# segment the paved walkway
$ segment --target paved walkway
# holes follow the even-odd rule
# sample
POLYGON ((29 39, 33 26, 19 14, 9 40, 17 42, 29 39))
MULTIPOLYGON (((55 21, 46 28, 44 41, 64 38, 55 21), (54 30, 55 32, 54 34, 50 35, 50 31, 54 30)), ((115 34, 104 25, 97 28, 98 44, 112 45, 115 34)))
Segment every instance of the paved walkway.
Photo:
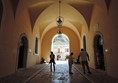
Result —
POLYGON ((74 74, 69 74, 68 67, 68 63, 66 62, 61 63, 63 62, 59 63, 61 62, 59 62, 56 62, 56 68, 55 72, 53 71, 54 72, 50 72, 50 66, 47 66, 44 70, 43 68, 43 72, 42 70, 39 74, 38 73, 36 77, 31 79, 28 81, 26 82, 29 83, 91 83, 91 82, 79 73, 78 70, 73 67, 72 70, 74 74))
POLYGON ((82 68, 81 65, 75 64, 73 65, 73 69, 72 69, 74 74, 73 75, 69 75, 68 70, 68 66, 67 61, 64 65, 64 62, 58 63, 60 62, 57 62, 56 67, 56 71, 54 72, 50 72, 49 67, 49 65, 47 64, 40 64, 33 66, 33 67, 20 70, 19 71, 15 73, 0 79, 0 83, 118 83, 118 79, 113 78, 109 76, 104 72, 100 70, 96 70, 91 68, 92 75, 91 73, 91 75, 86 73, 87 74, 83 74, 82 72, 82 68))
POLYGON ((93 68, 90 69, 92 73, 91 75, 87 74, 83 74, 82 71, 82 66, 80 65, 76 65, 78 64, 74 65, 77 69, 78 67, 78 71, 85 77, 93 83, 118 83, 118 79, 113 78, 107 75, 104 71, 97 69, 91 69, 93 68))
POLYGON ((47 66, 47 64, 38 64, 40 65, 36 65, 30 68, 22 69, 13 74, 10 75, 0 79, 0 83, 25 83, 25 81, 26 81, 34 76, 47 66))

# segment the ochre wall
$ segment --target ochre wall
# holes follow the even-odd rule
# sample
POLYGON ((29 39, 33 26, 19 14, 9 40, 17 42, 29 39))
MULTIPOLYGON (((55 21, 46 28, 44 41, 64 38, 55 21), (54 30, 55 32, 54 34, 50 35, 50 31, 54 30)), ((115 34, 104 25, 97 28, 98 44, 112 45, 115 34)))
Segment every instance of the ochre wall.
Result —
POLYGON ((37 58, 38 55, 34 55, 35 35, 36 34, 38 33, 36 32, 35 31, 33 36, 30 22, 29 15, 27 11, 27 9, 21 10, 20 8, 16 13, 16 15, 13 14, 12 7, 10 0, 5 0, 3 1, 4 9, 1 25, 0 34, 0 77, 3 77, 12 73, 16 72, 18 70, 17 65, 18 67, 18 50, 19 52, 18 46, 19 46, 18 44, 20 40, 21 34, 25 34, 26 38, 27 36, 28 41, 28 45, 27 58, 27 62, 26 67, 29 67, 36 64, 37 58), (31 49, 31 52, 29 52, 29 49, 31 49))
POLYGON ((117 64, 118 55, 117 57, 118 51, 117 53, 118 43, 117 45, 118 39, 115 37, 117 37, 118 29, 117 30, 118 24, 118 16, 117 18, 118 11, 116 11, 117 9, 118 2, 117 0, 113 0, 110 5, 109 10, 106 9, 106 7, 105 3, 101 3, 105 5, 98 5, 94 6, 93 14, 92 15, 90 29, 88 35, 88 39, 87 44, 89 48, 88 50, 91 56, 90 66, 95 67, 94 60, 94 51, 93 44, 94 40, 93 40, 96 34, 97 33, 101 33, 102 36, 104 41, 103 42, 104 59, 105 65, 105 66, 107 74, 113 77, 118 78, 118 71, 117 73, 118 67, 118 62, 117 64), (109 52, 105 52, 106 48, 108 51, 109 52), (98 26, 95 25, 97 24, 98 26))
POLYGON ((103 20, 103 24, 102 24, 105 29, 104 28, 105 35, 104 33, 105 42, 104 40, 105 44, 105 49, 108 49, 108 52, 105 52, 106 58, 106 66, 108 74, 114 77, 117 77, 118 79, 118 62, 117 64, 118 58, 118 49, 117 51, 118 47, 118 37, 117 39, 118 31, 118 15, 117 17, 118 13, 117 9, 118 7, 118 0, 114 0, 110 2, 112 3, 111 4, 109 9, 109 13, 107 13, 105 20, 104 22, 103 20), (106 30, 107 32, 107 33, 105 32, 106 30))
POLYGON ((16 41, 14 35, 15 37, 14 33, 15 33, 14 29, 15 29, 14 23, 14 19, 13 12, 11 11, 12 9, 10 3, 9 5, 9 0, 6 1, 4 1, 3 5, 7 5, 6 6, 4 10, 2 19, 0 31, 0 77, 10 74, 14 72, 16 68, 16 55, 17 51, 16 53, 17 49, 16 46, 17 44, 13 42, 16 41))

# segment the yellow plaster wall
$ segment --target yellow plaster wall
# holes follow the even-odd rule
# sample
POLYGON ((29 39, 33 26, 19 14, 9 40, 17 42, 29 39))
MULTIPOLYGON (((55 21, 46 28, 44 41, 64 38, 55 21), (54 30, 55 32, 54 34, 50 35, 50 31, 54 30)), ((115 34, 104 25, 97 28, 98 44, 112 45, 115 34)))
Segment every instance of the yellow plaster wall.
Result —
MULTIPOLYGON (((20 38, 21 34, 25 34, 28 40, 28 44, 27 59, 27 63, 26 67, 29 67, 36 64, 37 58, 37 56, 32 54, 35 52, 34 51, 34 39, 35 39, 32 33, 30 22, 29 15, 26 9, 17 11, 16 15, 14 16, 12 9, 12 6, 10 0, 5 0, 3 1, 4 9, 3 18, 1 24, 2 22, 0 32, 0 77, 3 77, 12 73, 13 73, 19 69, 17 69, 18 59, 18 43, 20 40, 20 38), (29 49, 31 49, 31 52, 29 52, 29 49)), ((35 31, 34 34, 37 34, 35 31)))
POLYGON ((96 33, 100 32, 101 34, 102 35, 103 35, 104 44, 103 46, 104 54, 105 60, 104 58, 105 64, 105 66, 107 74, 113 77, 118 78, 118 71, 117 73, 118 67, 118 62, 117 64, 118 57, 117 55, 118 53, 117 51, 118 45, 117 43, 118 41, 117 37, 116 39, 118 31, 117 27, 118 25, 117 21, 118 23, 118 20, 117 13, 118 15, 117 6, 118 1, 114 1, 116 0, 112 1, 110 6, 109 10, 106 9, 106 5, 104 4, 103 8, 100 6, 95 6, 94 9, 92 16, 91 24, 90 26, 90 30, 88 34, 87 48, 88 46, 89 48, 88 50, 91 56, 91 58, 89 58, 93 61, 90 61, 90 67, 91 65, 94 69, 94 55, 93 40, 96 33), (108 49, 108 52, 105 52, 106 49, 108 49), (95 25, 98 24, 98 26, 95 25))
POLYGON ((15 28, 14 23, 14 19, 13 12, 11 10, 11 3, 10 5, 9 0, 6 1, 2 1, 4 2, 3 5, 6 5, 5 9, 3 10, 5 10, 3 14, 4 18, 3 16, 2 19, 0 33, 0 77, 2 77, 9 74, 14 72, 16 68, 15 65, 16 67, 16 54, 17 48, 15 48, 16 44, 12 41, 16 40, 14 38, 14 30, 10 30, 15 28))

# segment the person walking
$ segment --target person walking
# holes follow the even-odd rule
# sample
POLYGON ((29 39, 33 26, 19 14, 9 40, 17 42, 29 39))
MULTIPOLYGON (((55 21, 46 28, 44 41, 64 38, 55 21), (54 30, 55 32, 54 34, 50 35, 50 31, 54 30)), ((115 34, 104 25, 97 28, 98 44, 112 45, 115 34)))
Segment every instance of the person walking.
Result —
POLYGON ((72 71, 73 58, 73 53, 72 51, 68 58, 69 70, 69 74, 73 74, 72 71))
POLYGON ((90 61, 88 53, 82 48, 80 53, 78 57, 79 60, 79 62, 81 57, 81 61, 83 69, 83 73, 85 74, 85 66, 86 66, 89 74, 91 74, 88 63, 88 61, 90 61))
POLYGON ((55 60, 55 54, 54 56, 53 52, 51 52, 50 57, 50 63, 49 61, 50 65, 50 69, 52 73, 52 65, 53 63, 53 68, 55 73, 55 63, 56 65, 55 60))

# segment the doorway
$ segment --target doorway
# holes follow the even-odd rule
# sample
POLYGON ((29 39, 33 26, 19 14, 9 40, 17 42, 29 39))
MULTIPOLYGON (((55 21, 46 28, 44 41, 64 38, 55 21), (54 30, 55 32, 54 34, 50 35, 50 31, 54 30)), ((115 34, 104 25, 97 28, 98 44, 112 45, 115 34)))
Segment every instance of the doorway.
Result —
POLYGON ((27 53, 28 45, 28 41, 26 37, 24 36, 20 39, 19 44, 19 51, 18 64, 18 69, 21 68, 25 68, 26 67, 27 57, 27 53))
POLYGON ((94 38, 94 52, 95 64, 95 68, 98 69, 105 70, 105 65, 104 58, 103 45, 103 38, 100 34, 96 34, 96 36, 94 38))

